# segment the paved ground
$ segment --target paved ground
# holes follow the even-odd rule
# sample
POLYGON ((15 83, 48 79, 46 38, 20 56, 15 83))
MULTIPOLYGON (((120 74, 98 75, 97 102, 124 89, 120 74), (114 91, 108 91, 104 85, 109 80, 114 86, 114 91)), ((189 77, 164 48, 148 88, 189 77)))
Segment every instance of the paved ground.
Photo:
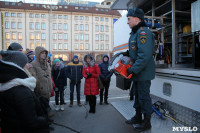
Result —
MULTIPOLYGON (((109 93, 109 100, 110 104, 108 105, 102 104, 104 105, 99 105, 99 96, 97 96, 97 100, 96 113, 92 114, 88 113, 89 105, 77 106, 76 100, 73 107, 68 107, 69 103, 69 85, 65 92, 65 101, 68 103, 65 106, 65 111, 55 111, 54 104, 55 106, 54 97, 51 98, 51 106, 55 115, 51 118, 55 120, 54 121, 53 127, 56 129, 50 133, 137 133, 133 128, 134 125, 129 125, 125 124, 125 120, 131 118, 135 113, 133 107, 132 108, 134 101, 129 101, 129 91, 120 90, 119 88, 116 88, 116 79, 114 74, 112 77, 109 93)), ((152 125, 152 129, 143 133, 172 133, 172 127, 176 127, 177 125, 169 119, 161 120, 158 116, 153 113, 151 121, 152 125)), ((86 97, 83 95, 84 85, 84 78, 81 85, 81 102, 84 103, 86 97)), ((75 92, 75 101, 76 99, 76 90, 75 92)))
MULTIPOLYGON (((54 119, 55 124, 52 125, 55 127, 55 131, 51 131, 51 133, 74 133, 78 132, 85 133, 133 133, 135 132, 132 126, 133 125, 128 125, 124 123, 126 119, 111 105, 113 104, 105 105, 106 104, 101 105, 97 104, 96 108, 96 112, 97 113, 93 114, 88 113, 89 107, 89 105, 83 105, 82 107, 78 107, 75 100, 73 107, 68 107, 69 103, 69 85, 65 92, 65 100, 67 103, 67 105, 65 105, 65 111, 54 111, 55 115, 51 118, 54 119)), ((129 99, 129 91, 124 91, 117 88, 116 87, 115 75, 113 75, 112 78, 110 86, 109 95, 109 102, 126 101, 130 100, 129 99)), ((83 104, 85 100, 85 97, 83 93, 84 87, 84 80, 83 78, 81 85, 81 100, 83 104)), ((55 97, 51 98, 51 106, 54 110, 55 101, 54 103, 54 98, 55 97)), ((99 103, 99 96, 97 96, 97 103, 99 103)), ((76 90, 74 96, 76 101, 76 90)))

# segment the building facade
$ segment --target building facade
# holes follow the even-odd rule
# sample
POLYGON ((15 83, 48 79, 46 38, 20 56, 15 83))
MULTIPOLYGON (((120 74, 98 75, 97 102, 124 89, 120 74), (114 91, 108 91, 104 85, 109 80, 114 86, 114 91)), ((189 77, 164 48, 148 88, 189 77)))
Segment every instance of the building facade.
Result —
POLYGON ((55 6, 42 4, 33 4, 18 2, 0 2, 0 11, 2 15, 1 20, 3 25, 1 30, 2 34, 1 48, 5 50, 9 45, 10 43, 15 42, 21 43, 24 49, 30 49, 34 50, 36 46, 42 46, 46 48, 49 52, 53 54, 53 58, 57 58, 62 57, 64 61, 70 61, 73 55, 76 54, 82 59, 85 54, 88 53, 92 54, 96 60, 100 60, 103 54, 111 55, 113 50, 113 20, 119 19, 120 15, 119 12, 108 9, 110 8, 72 6, 60 5, 55 6))

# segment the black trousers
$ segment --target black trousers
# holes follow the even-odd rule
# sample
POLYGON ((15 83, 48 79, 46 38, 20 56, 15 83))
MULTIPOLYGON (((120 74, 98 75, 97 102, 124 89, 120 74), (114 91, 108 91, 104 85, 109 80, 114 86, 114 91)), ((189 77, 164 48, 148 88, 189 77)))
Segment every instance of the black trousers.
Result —
POLYGON ((90 112, 94 112, 95 114, 96 106, 96 95, 87 95, 88 99, 89 99, 90 111, 90 112))
POLYGON ((63 105, 64 103, 64 88, 58 88, 58 90, 55 90, 55 99, 56 105, 59 105, 59 97, 60 99, 60 105, 63 105))
POLYGON ((102 89, 100 89, 100 102, 102 102, 103 100, 103 93, 104 93, 104 102, 107 102, 108 96, 108 91, 110 84, 110 80, 106 81, 103 81, 102 79, 102 81, 104 88, 102 89), (104 91, 105 91, 106 92, 104 92, 104 91))

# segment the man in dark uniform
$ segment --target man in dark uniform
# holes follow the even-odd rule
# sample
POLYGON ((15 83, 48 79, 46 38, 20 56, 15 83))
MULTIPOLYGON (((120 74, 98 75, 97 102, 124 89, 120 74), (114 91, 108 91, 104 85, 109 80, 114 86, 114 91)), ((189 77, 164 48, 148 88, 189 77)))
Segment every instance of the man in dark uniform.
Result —
POLYGON ((143 10, 138 8, 133 8, 135 9, 129 9, 127 15, 128 19, 127 23, 132 30, 130 34, 129 43, 129 51, 126 52, 128 53, 131 58, 134 62, 134 64, 127 70, 128 74, 134 73, 133 74, 133 83, 135 100, 134 107, 136 111, 136 115, 129 120, 126 121, 127 124, 139 124, 134 127, 135 129, 136 130, 141 132, 146 130, 151 129, 151 121, 152 105, 152 101, 150 96, 150 92, 151 80, 154 79, 155 75, 155 65, 153 56, 154 52, 154 44, 155 42, 154 37, 152 33, 146 26, 144 20, 144 14, 143 10), (144 119, 142 122, 142 113, 144 115, 144 119))

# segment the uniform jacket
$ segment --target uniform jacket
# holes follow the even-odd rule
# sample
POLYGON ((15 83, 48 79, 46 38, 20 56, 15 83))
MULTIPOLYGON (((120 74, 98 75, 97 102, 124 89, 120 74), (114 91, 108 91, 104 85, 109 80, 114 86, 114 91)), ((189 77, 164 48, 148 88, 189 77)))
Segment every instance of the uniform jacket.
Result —
POLYGON ((102 63, 99 64, 99 67, 101 74, 100 76, 102 80, 105 80, 110 81, 110 79, 113 73, 109 71, 108 70, 109 61, 109 57, 106 55, 105 54, 102 58, 102 63), (107 63, 106 61, 105 63, 104 59, 106 56, 108 59, 107 63))
POLYGON ((4 61, 0 61, 0 103, 2 123, 2 133, 42 133, 40 132, 47 133, 43 130, 48 128, 48 122, 46 118, 38 114, 37 105, 35 101, 34 94, 31 90, 35 88, 36 84, 36 80, 33 76, 29 78, 23 69, 13 63, 9 64, 1 63, 4 61))
POLYGON ((72 62, 68 63, 67 70, 67 76, 70 80, 70 83, 75 84, 80 83, 82 78, 83 78, 82 72, 83 70, 83 64, 80 62, 77 63, 79 64, 75 64, 72 60, 72 62))
POLYGON ((133 79, 136 81, 152 80, 155 76, 155 65, 153 56, 154 54, 154 44, 155 42, 154 37, 151 31, 146 27, 142 27, 142 22, 137 25, 137 30, 132 30, 131 35, 129 39, 129 54, 131 58, 135 63, 132 65, 131 70, 133 71, 134 75, 133 79))
POLYGON ((48 52, 47 51, 45 48, 41 47, 36 47, 39 49, 36 49, 35 54, 36 59, 32 62, 31 61, 32 66, 29 70, 34 77, 36 78, 37 82, 36 89, 35 87, 35 92, 39 93, 40 94, 48 99, 49 99, 53 88, 53 84, 51 78, 51 69, 49 63, 48 64, 46 60, 41 60, 40 57, 40 53, 44 51, 48 52))
POLYGON ((53 80, 55 84, 56 87, 59 88, 63 89, 65 85, 66 87, 67 83, 67 77, 65 68, 63 64, 61 62, 60 65, 57 69, 54 64, 54 67, 53 65, 52 72, 53 80))
POLYGON ((85 60, 86 58, 85 59, 86 55, 84 58, 83 65, 84 63, 83 70, 83 77, 85 78, 84 93, 86 95, 98 95, 99 93, 99 89, 98 84, 97 75, 101 75, 98 65, 97 66, 94 62, 94 59, 91 55, 90 58, 91 56, 91 61, 89 65, 87 64, 85 60), (93 75, 89 78, 87 78, 87 73, 91 73, 93 75))

